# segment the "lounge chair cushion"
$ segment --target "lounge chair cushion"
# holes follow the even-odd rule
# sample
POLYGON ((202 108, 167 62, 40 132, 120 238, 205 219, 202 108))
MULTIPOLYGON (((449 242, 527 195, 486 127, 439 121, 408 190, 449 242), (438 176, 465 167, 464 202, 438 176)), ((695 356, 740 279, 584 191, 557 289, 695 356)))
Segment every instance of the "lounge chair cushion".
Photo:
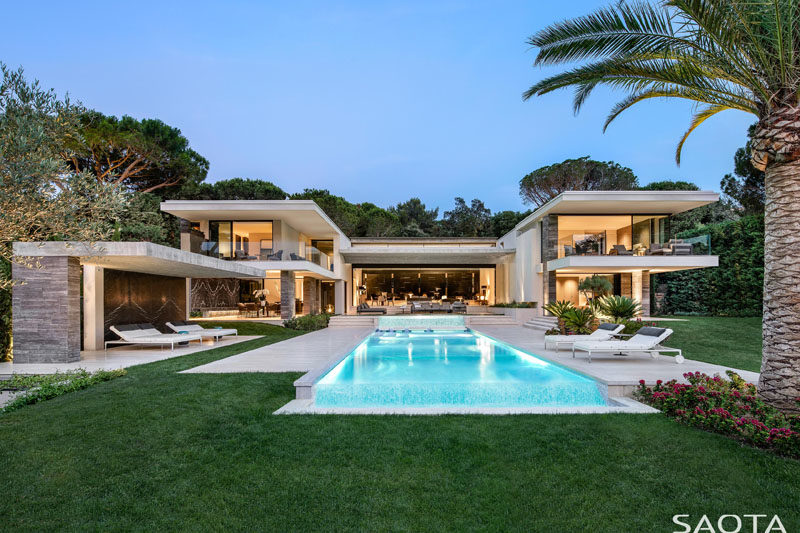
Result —
POLYGON ((615 331, 619 326, 619 324, 611 323, 601 323, 598 327, 598 329, 600 329, 608 331, 615 331))
POLYGON ((638 330, 637 335, 642 335, 656 337, 660 337, 666 330, 666 328, 648 327, 643 327, 638 330))
POLYGON ((136 324, 129 324, 125 325, 121 325, 115 326, 116 329, 122 332, 126 332, 138 330, 140 329, 138 325, 136 324))

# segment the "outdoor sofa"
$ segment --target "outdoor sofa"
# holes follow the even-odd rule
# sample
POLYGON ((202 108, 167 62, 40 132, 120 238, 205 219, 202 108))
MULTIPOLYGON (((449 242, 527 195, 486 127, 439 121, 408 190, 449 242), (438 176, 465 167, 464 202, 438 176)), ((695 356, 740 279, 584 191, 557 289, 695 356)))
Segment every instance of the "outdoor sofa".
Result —
POLYGON ((163 334, 149 323, 139 324, 115 325, 109 329, 121 338, 117 340, 106 341, 104 345, 106 350, 110 344, 144 344, 159 345, 163 346, 169 344, 173 351, 174 345, 195 340, 202 343, 202 335, 192 333, 182 334, 163 334))
POLYGON ((387 310, 382 307, 371 307, 365 303, 361 303, 356 307, 357 314, 386 314, 387 310))
POLYGON ((616 355, 628 355, 634 353, 648 353, 655 359, 661 352, 671 352, 676 353, 675 359, 678 364, 682 364, 684 360, 681 349, 662 347, 661 343, 673 334, 673 330, 667 328, 649 327, 643 327, 627 341, 579 341, 574 343, 572 347, 573 359, 578 351, 587 352, 589 361, 591 363, 592 354, 602 353, 616 355))
POLYGON ((231 335, 238 336, 238 331, 232 328, 226 329, 219 328, 207 329, 198 324, 194 324, 187 321, 175 321, 171 322, 167 322, 165 325, 177 333, 185 332, 191 334, 198 334, 203 338, 209 338, 213 341, 217 341, 224 336, 231 335))
POLYGON ((616 334, 621 333, 625 327, 624 324, 606 323, 601 323, 595 331, 587 335, 545 335, 545 348, 559 350, 560 345, 566 345, 570 348, 575 342, 582 341, 605 341, 609 340, 616 334))

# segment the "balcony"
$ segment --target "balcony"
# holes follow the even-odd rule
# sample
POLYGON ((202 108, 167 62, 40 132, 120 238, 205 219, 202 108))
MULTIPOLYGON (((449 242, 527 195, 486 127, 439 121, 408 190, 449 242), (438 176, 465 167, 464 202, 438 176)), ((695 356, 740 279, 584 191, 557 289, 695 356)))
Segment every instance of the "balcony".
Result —
POLYGON ((705 235, 684 239, 670 239, 663 243, 657 242, 636 242, 629 248, 624 244, 608 244, 605 232, 599 232, 588 234, 573 234, 572 244, 563 244, 563 239, 559 239, 559 258, 577 256, 690 256, 711 254, 710 235, 705 235))

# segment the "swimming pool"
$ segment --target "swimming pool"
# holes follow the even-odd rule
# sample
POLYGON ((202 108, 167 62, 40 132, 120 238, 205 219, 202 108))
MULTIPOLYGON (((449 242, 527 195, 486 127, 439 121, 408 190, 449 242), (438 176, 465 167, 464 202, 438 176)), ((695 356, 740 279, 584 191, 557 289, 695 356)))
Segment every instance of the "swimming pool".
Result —
POLYGON ((316 381, 314 388, 314 403, 320 407, 426 407, 449 406, 492 407, 576 407, 609 405, 606 385, 591 378, 517 349, 474 331, 435 330, 431 331, 393 332, 375 331, 340 362, 316 381))

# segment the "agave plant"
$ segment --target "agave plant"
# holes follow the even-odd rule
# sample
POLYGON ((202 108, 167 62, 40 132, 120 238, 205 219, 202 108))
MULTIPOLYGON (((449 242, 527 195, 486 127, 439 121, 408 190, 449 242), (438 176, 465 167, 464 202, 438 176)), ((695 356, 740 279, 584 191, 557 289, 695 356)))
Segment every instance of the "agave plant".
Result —
POLYGON ((595 319, 595 316, 591 308, 587 307, 582 308, 575 308, 567 310, 562 317, 566 329, 569 333, 582 334, 587 334, 593 332, 593 323, 595 319))
POLYGON ((574 305, 570 301, 566 300, 557 301, 551 302, 543 306, 544 309, 558 319, 561 319, 566 311, 574 309, 574 305))
POLYGON ((622 323, 632 319, 641 312, 641 304, 633 299, 623 296, 610 295, 604 297, 599 300, 599 308, 601 313, 616 323, 622 323))

